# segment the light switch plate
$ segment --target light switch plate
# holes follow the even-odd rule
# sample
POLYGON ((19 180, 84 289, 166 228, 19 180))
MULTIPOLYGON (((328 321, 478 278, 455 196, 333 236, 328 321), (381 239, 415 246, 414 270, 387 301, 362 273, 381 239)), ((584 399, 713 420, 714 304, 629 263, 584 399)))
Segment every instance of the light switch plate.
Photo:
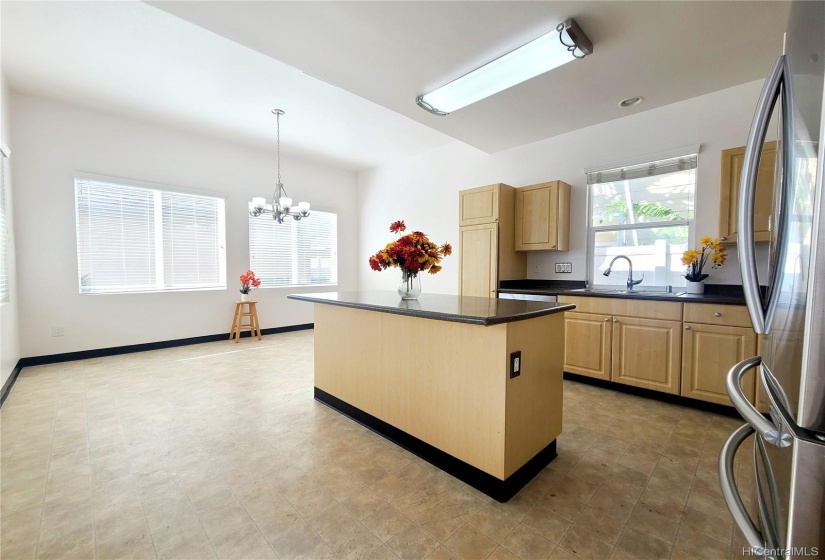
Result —
POLYGON ((521 351, 515 351, 510 354, 510 379, 520 376, 521 370, 521 351))

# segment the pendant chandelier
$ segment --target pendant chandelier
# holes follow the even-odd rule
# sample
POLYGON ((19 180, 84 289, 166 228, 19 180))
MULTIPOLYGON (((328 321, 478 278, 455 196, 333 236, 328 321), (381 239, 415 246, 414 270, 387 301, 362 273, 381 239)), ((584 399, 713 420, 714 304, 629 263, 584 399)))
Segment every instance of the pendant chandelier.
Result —
POLYGON ((249 216, 254 217, 271 214, 274 220, 279 223, 283 223, 284 219, 289 216, 296 220, 309 216, 310 204, 307 202, 300 202, 294 207, 292 199, 288 196, 284 187, 281 181, 280 158, 280 117, 286 113, 280 109, 273 109, 272 112, 276 117, 277 125, 277 178, 276 189, 269 204, 264 197, 254 197, 249 204, 249 216))

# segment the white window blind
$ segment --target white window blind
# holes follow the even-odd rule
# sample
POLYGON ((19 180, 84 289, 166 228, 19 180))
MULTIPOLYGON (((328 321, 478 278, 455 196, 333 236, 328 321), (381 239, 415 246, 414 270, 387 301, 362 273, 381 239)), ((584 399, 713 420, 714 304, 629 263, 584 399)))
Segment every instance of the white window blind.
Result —
POLYGON ((9 278, 9 266, 10 236, 8 231, 6 197, 6 180, 7 156, 4 151, 0 148, 0 302, 8 302, 10 293, 9 278))
POLYGON ((261 280, 262 287, 312 285, 337 283, 337 214, 325 212, 313 211, 310 216, 299 221, 290 219, 281 224, 270 218, 264 217, 250 217, 249 222, 250 250, 250 267, 261 280))
POLYGON ((602 273, 615 256, 624 255, 632 259, 635 276, 645 275, 645 279, 639 288, 684 284, 684 267, 681 263, 682 252, 687 248, 692 232, 695 209, 696 172, 698 163, 698 154, 687 155, 622 168, 587 172, 589 201, 588 240, 588 281, 593 285, 622 286, 626 281, 626 276, 617 271, 626 270, 622 264, 614 275, 605 278, 602 273))
POLYGON ((172 192, 89 179, 75 179, 79 281, 81 294, 154 291, 184 289, 225 288, 224 225, 224 201, 218 198, 172 192))

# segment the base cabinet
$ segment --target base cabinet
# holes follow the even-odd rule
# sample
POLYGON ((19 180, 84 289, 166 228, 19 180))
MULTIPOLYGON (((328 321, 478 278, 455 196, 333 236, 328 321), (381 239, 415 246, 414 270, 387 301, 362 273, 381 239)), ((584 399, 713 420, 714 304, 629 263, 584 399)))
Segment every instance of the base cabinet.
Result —
POLYGON ((564 371, 610 381, 611 363, 612 316, 605 315, 571 312, 565 312, 565 348, 564 371))
POLYGON ((673 394, 679 394, 681 344, 681 322, 623 317, 614 317, 613 322, 612 345, 612 381, 673 394))
MULTIPOLYGON (((732 406, 726 390, 726 379, 730 366, 755 355, 756 345, 756 335, 751 328, 685 323, 683 333, 682 382, 681 395, 688 397, 725 405, 732 406)), ((749 400, 754 401, 755 385, 755 378, 752 370, 742 380, 743 391, 749 400)))
MULTIPOLYGON (((576 304, 577 310, 565 313, 565 348, 564 371, 571 373, 729 406, 733 406, 725 390, 727 373, 733 365, 755 355, 762 355, 763 339, 759 339, 760 348, 757 353, 757 336, 751 327, 747 309, 743 306, 612 299, 562 295, 559 302, 576 304)), ((743 378, 742 385, 745 395, 764 413, 768 408, 767 397, 757 381, 755 372, 751 371, 743 378)), ((802 353, 786 351, 785 355, 792 356, 802 353)), ((775 340, 772 348, 783 348, 775 340)))

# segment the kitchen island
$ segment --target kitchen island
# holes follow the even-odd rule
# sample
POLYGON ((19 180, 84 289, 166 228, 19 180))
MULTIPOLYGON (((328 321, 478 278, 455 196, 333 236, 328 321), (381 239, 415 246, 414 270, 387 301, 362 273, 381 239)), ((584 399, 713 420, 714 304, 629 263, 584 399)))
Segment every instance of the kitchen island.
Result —
POLYGON ((562 429, 562 378, 564 346, 564 312, 575 308, 570 304, 425 294, 417 300, 403 302, 395 292, 340 292, 292 295, 288 298, 315 303, 315 398, 354 419, 499 501, 507 501, 555 457, 555 441, 562 429))

